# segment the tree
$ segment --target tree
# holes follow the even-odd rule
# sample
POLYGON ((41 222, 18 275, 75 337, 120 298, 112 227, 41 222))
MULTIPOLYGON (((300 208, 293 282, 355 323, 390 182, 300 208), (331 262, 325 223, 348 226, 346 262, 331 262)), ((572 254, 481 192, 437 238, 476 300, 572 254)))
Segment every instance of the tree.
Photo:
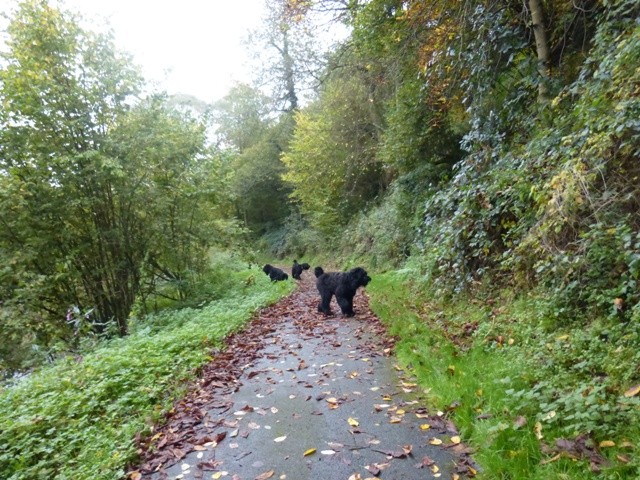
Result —
POLYGON ((280 178, 285 169, 279 157, 287 147, 292 131, 292 116, 284 114, 277 119, 271 111, 270 99, 258 90, 246 85, 236 85, 223 99, 213 106, 213 119, 217 128, 216 133, 227 154, 227 163, 234 172, 230 179, 230 187, 235 203, 237 216, 253 233, 263 233, 267 230, 278 227, 289 213, 289 205, 287 201, 288 188, 280 178))
POLYGON ((25 315, 23 325, 39 344, 49 345, 57 335, 70 336, 71 323, 79 328, 75 313, 95 331, 112 331, 126 335, 129 314, 139 292, 145 272, 161 270, 182 281, 187 271, 198 268, 215 231, 210 228, 224 201, 214 194, 223 189, 211 168, 212 156, 204 147, 205 125, 168 107, 162 96, 140 103, 135 99, 143 81, 129 59, 115 50, 109 36, 81 30, 72 14, 50 7, 47 1, 29 0, 21 3, 9 26, 8 50, 4 55, 5 66, 0 70, 0 99, 4 107, 0 114, 0 255, 6 262, 0 278, 4 301, 2 315, 25 315))
POLYGON ((299 202, 301 212, 311 218, 314 227, 326 234, 332 233, 336 225, 345 225, 354 214, 384 189, 384 180, 380 166, 375 156, 380 128, 375 110, 371 109, 369 90, 361 75, 351 70, 341 72, 341 76, 328 83, 319 100, 296 115, 296 128, 289 150, 284 153, 283 161, 288 170, 282 177, 294 188, 291 197, 299 202))
POLYGON ((300 6, 303 2, 291 2, 287 0, 265 0, 267 14, 262 28, 251 33, 247 43, 251 45, 258 66, 256 83, 261 87, 265 87, 271 90, 271 96, 277 109, 284 112, 292 112, 298 109, 302 101, 310 98, 320 82, 320 73, 325 63, 323 57, 324 51, 328 46, 319 33, 319 27, 314 16, 304 14, 308 11, 300 6))

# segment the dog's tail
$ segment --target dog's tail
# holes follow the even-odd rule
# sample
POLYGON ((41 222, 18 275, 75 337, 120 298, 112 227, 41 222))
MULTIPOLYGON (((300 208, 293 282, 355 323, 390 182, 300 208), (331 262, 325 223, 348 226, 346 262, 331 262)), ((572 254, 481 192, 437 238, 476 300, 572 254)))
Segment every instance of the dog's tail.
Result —
POLYGON ((319 266, 314 268, 314 273, 317 279, 319 277, 323 274, 324 274, 324 270, 319 266))

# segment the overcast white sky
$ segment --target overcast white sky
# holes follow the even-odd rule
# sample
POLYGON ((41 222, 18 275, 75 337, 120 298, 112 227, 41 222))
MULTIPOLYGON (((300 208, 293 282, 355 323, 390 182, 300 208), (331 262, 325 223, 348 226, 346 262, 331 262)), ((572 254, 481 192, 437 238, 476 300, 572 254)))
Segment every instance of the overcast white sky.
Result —
POLYGON ((161 87, 171 93, 184 93, 193 95, 208 102, 216 100, 226 94, 235 81, 249 81, 248 61, 249 57, 242 42, 249 29, 254 29, 260 24, 264 0, 64 0, 67 6, 91 17, 106 18, 114 31, 117 45, 134 55, 135 62, 141 65, 148 80, 157 81, 161 87))
MULTIPOLYGON (((145 77, 170 93, 182 93, 194 95, 208 103, 224 96, 235 81, 249 81, 248 63, 249 56, 242 42, 249 29, 255 29, 260 23, 263 10, 263 0, 61 0, 68 10, 79 12, 84 16, 99 21, 95 30, 103 30, 105 18, 112 27, 118 48, 133 54, 135 63, 142 66, 145 77)), ((1 11, 5 13, 16 4, 17 0, 0 0, 1 11)))

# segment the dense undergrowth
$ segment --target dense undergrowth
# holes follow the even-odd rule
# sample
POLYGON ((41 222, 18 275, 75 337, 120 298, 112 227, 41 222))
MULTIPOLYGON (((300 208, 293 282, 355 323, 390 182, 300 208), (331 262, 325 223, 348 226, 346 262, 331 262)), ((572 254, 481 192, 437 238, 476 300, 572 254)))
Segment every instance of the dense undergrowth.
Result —
POLYGON ((465 439, 476 451, 474 457, 481 467, 480 478, 537 479, 636 478, 640 472, 640 463, 636 455, 640 433, 640 403, 637 398, 625 395, 635 374, 628 367, 637 363, 638 324, 623 326, 596 322, 585 329, 579 327, 550 332, 541 326, 540 307, 542 300, 533 296, 513 297, 461 297, 444 299, 416 286, 414 271, 405 270, 377 276, 367 289, 371 295, 372 307, 399 339, 397 353, 401 361, 410 368, 436 407, 450 416, 462 431, 465 439))
POLYGON ((214 348, 223 348, 223 340, 230 333, 242 327, 255 311, 288 293, 293 286, 290 282, 272 283, 258 269, 229 272, 226 281, 234 285, 225 289, 223 298, 203 304, 198 308, 166 309, 133 322, 129 336, 100 343, 81 354, 58 361, 53 365, 41 368, 12 386, 5 387, 0 392, 0 477, 7 480, 28 479, 110 479, 123 477, 125 465, 135 457, 134 438, 137 432, 147 432, 152 422, 160 418, 181 394, 199 367, 209 359, 214 348))

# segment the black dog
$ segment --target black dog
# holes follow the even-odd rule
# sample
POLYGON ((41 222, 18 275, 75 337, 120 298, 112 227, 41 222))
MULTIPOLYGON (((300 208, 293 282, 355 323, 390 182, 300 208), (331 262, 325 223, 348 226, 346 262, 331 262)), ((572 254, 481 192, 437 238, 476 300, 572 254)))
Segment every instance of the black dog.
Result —
POLYGON ((269 276, 272 282, 284 280, 288 280, 288 275, 282 270, 267 263, 263 268, 263 272, 269 276))
POLYGON ((315 276, 317 277, 316 284, 321 297, 321 301, 318 306, 318 311, 327 315, 331 315, 330 304, 333 295, 335 295, 338 304, 343 314, 349 317, 354 316, 353 305, 353 298, 358 288, 362 286, 366 286, 371 280, 366 271, 360 267, 355 268, 346 272, 324 272, 320 266, 314 269, 315 276))
POLYGON ((301 274, 304 270, 308 270, 311 266, 307 263, 305 263, 299 264, 295 259, 292 268, 292 277, 295 279, 300 280, 301 278, 301 274))

